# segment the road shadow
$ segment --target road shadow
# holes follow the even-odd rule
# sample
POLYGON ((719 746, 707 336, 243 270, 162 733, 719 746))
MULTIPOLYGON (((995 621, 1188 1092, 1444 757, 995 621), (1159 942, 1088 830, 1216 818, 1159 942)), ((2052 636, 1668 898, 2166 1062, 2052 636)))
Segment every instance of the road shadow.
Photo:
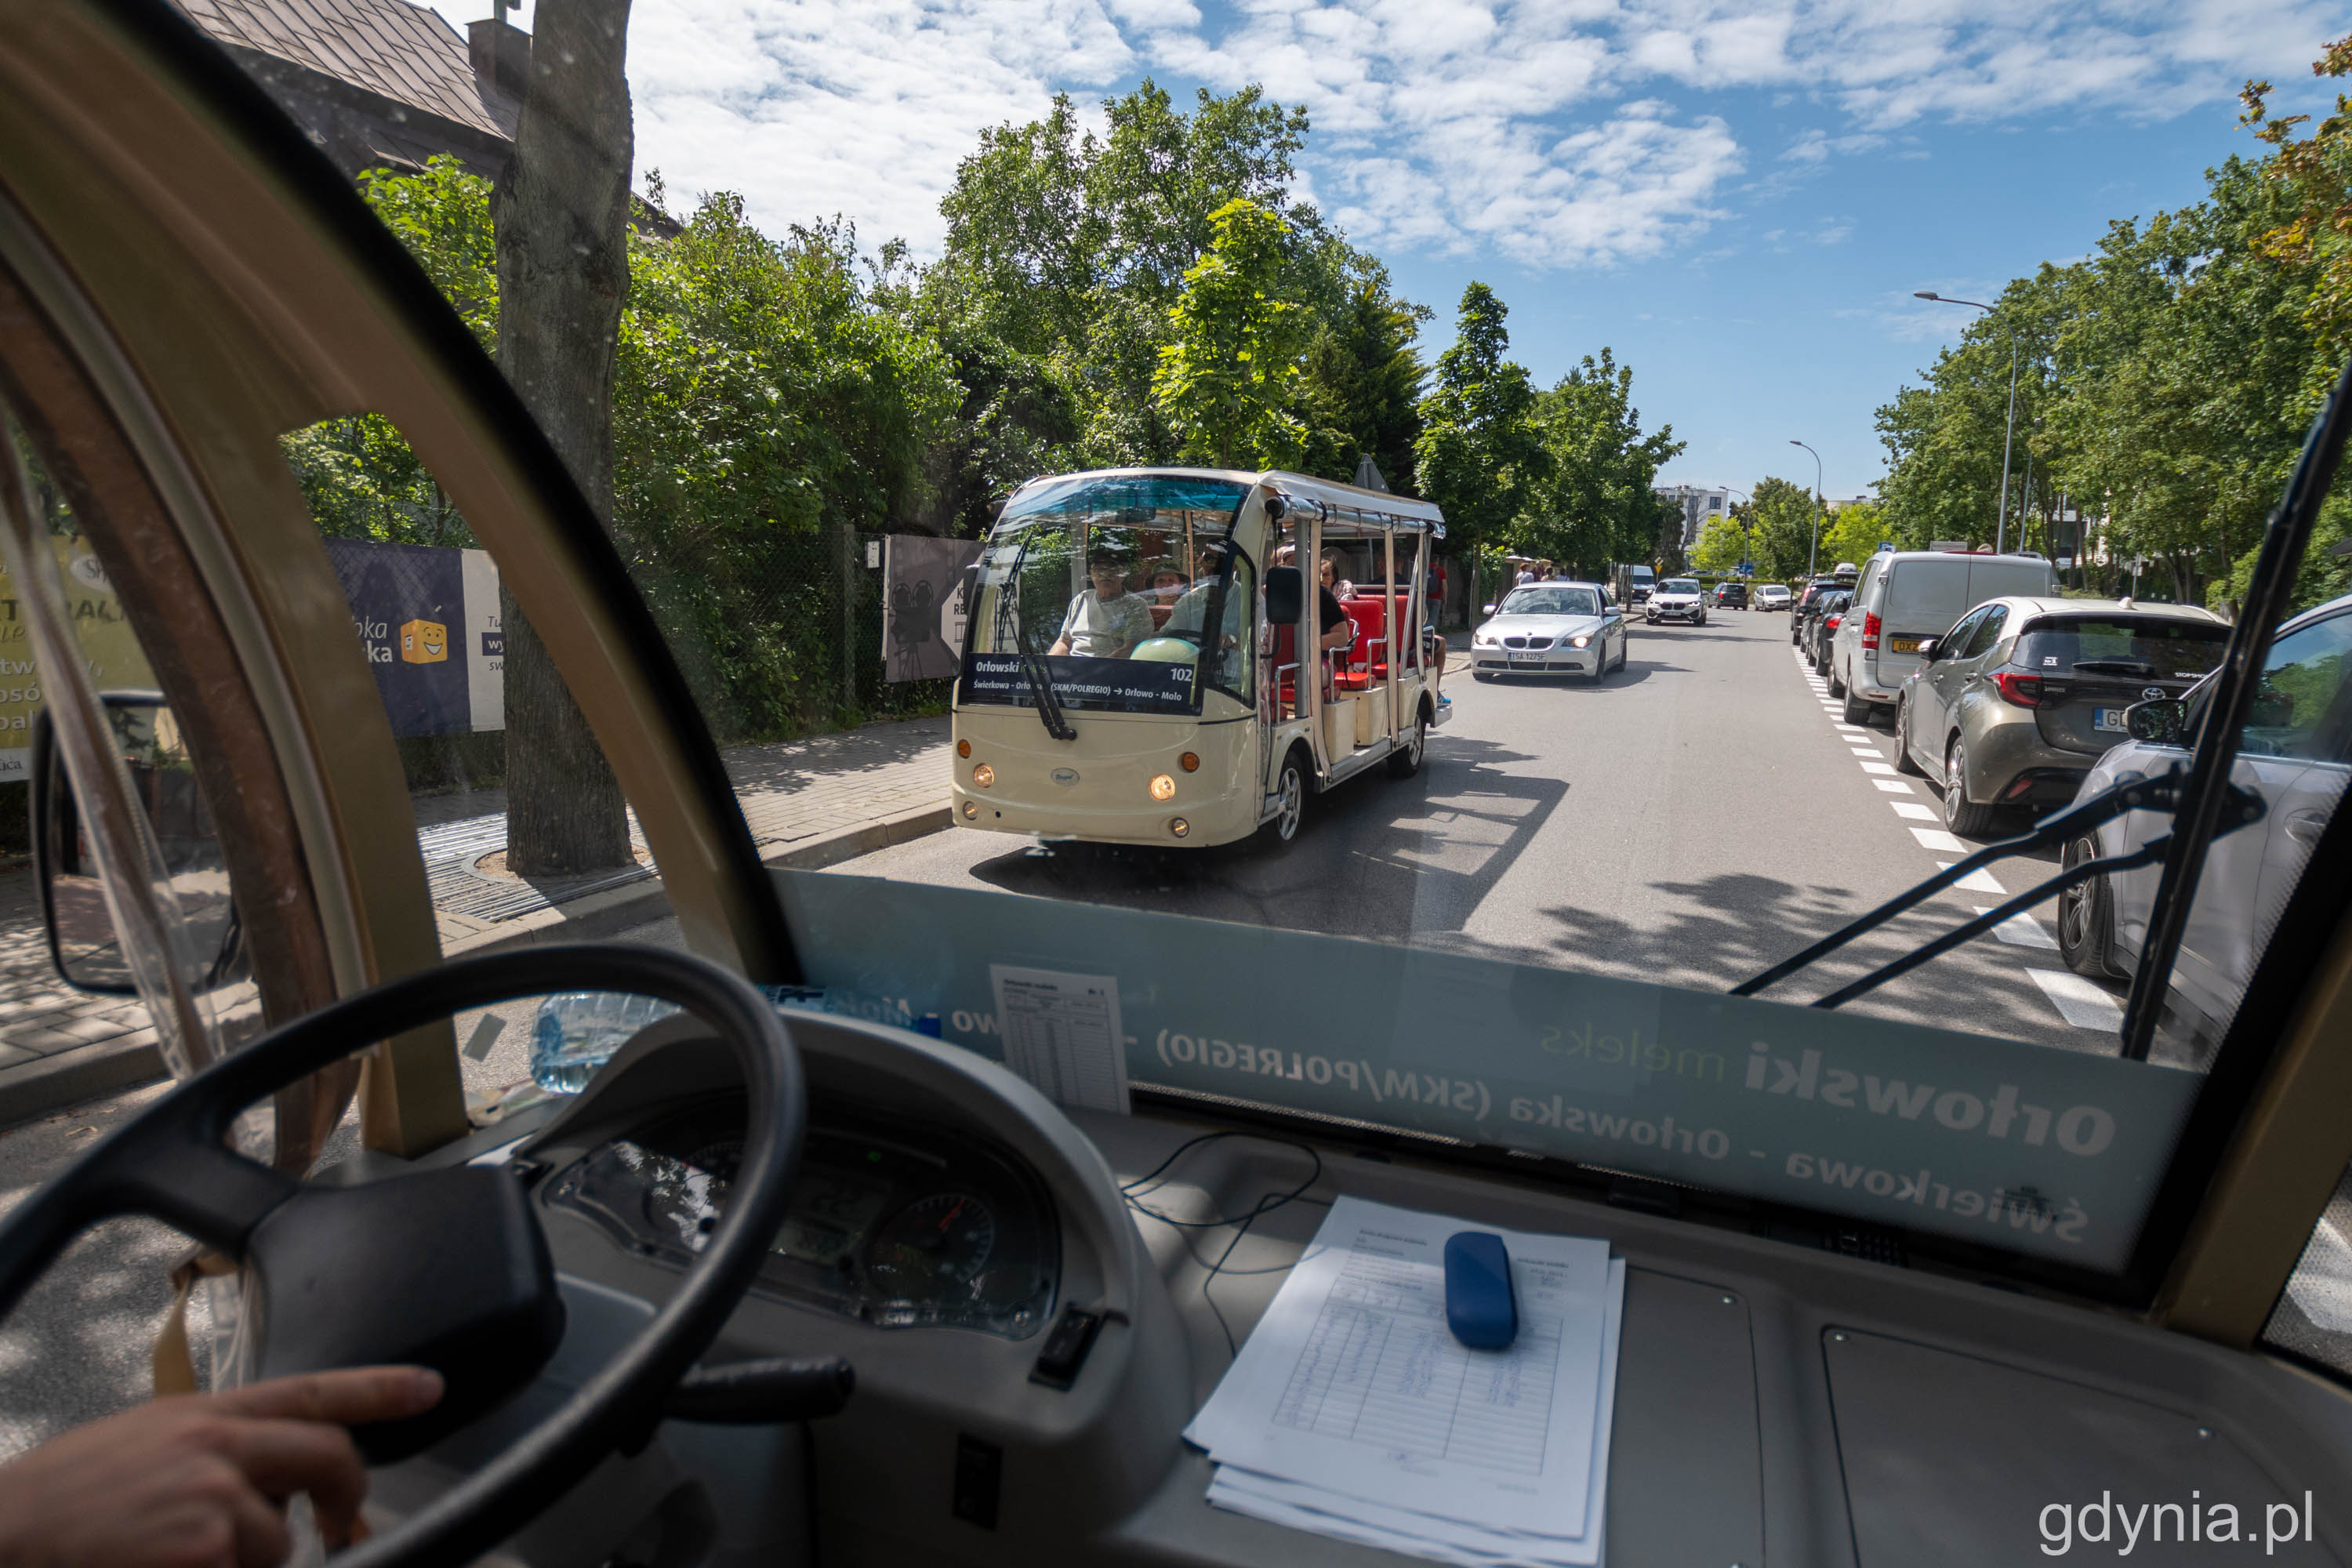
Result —
POLYGON ((1398 942, 1460 928, 1566 799, 1567 783, 1506 771, 1528 755, 1499 742, 1439 733, 1431 736, 1426 764, 1413 780, 1393 781, 1376 769, 1313 799, 1298 838, 1285 849, 1269 848, 1255 841, 1193 851, 1079 843, 1042 844, 980 863, 969 874, 1010 892, 1398 942))

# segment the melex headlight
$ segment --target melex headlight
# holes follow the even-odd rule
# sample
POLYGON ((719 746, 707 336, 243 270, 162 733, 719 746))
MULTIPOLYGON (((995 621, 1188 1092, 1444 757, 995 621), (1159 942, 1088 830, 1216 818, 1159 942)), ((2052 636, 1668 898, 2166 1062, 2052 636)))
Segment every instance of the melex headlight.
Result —
POLYGON ((983 789, 992 788, 994 775, 992 766, 984 763, 977 765, 973 768, 971 776, 973 784, 979 788, 983 789))
POLYGON ((1164 802, 1171 799, 1175 792, 1175 782, 1171 774, 1161 773, 1153 777, 1149 784, 1150 794, 1154 800, 1164 802))

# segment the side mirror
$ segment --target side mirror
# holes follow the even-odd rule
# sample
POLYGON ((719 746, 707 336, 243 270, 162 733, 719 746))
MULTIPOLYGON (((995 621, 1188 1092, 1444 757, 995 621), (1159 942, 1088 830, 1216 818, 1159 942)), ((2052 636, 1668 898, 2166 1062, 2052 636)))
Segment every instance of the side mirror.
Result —
POLYGON ((2126 709, 2125 715, 2127 732, 2132 739, 2163 743, 2177 742, 2186 731, 2187 702, 2179 699, 2156 699, 2135 703, 2126 709))
POLYGON ((1923 662, 1931 663, 1936 661, 1940 655, 1941 644, 1940 639, 1931 637, 1920 640, 1916 650, 1918 657, 1923 662))
MULTIPOLYGON (((178 724, 156 692, 113 691, 101 694, 115 742, 169 875, 189 940, 188 947, 206 967, 195 988, 209 991, 242 976, 242 936, 213 818, 200 790, 178 724)), ((35 717, 31 737, 30 826, 39 895, 53 966, 60 979, 78 990, 106 994, 137 994, 133 975, 119 938, 47 710, 35 717)))
POLYGON ((1491 616, 1496 613, 1496 606, 1493 602, 1482 605, 1482 614, 1491 616))

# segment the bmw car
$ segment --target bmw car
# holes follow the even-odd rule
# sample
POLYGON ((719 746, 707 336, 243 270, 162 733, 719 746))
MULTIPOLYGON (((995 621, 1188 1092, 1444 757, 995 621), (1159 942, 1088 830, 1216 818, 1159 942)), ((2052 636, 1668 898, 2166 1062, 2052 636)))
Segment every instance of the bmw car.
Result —
POLYGON ((1704 626, 1706 617, 1706 596, 1698 582, 1692 578, 1671 578, 1661 583, 1645 605, 1645 620, 1652 626, 1667 619, 1683 619, 1695 626, 1704 626))
POLYGON ((1626 632, 1622 615, 1601 585, 1582 583, 1551 582, 1516 588, 1497 605, 1487 606, 1490 618, 1474 630, 1471 653, 1474 677, 1483 681, 1505 674, 1584 675, 1598 682, 1612 669, 1623 668, 1626 659, 1626 632))

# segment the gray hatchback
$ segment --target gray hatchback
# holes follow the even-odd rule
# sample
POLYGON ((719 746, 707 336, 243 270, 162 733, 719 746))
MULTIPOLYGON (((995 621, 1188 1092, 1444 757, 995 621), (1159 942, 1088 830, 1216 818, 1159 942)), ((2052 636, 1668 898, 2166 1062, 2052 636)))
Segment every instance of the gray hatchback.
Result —
POLYGON ((2124 601, 2005 596, 1971 607, 1946 634, 1921 643, 1919 664, 1902 688, 1895 724, 1897 769, 1941 784, 1946 824, 1955 834, 1989 834, 2002 807, 2053 807, 2071 801, 2082 778, 2106 751, 2127 737, 2123 710, 2136 701, 2179 696, 2221 658, 2231 628, 2218 617, 2198 607, 2124 601))

